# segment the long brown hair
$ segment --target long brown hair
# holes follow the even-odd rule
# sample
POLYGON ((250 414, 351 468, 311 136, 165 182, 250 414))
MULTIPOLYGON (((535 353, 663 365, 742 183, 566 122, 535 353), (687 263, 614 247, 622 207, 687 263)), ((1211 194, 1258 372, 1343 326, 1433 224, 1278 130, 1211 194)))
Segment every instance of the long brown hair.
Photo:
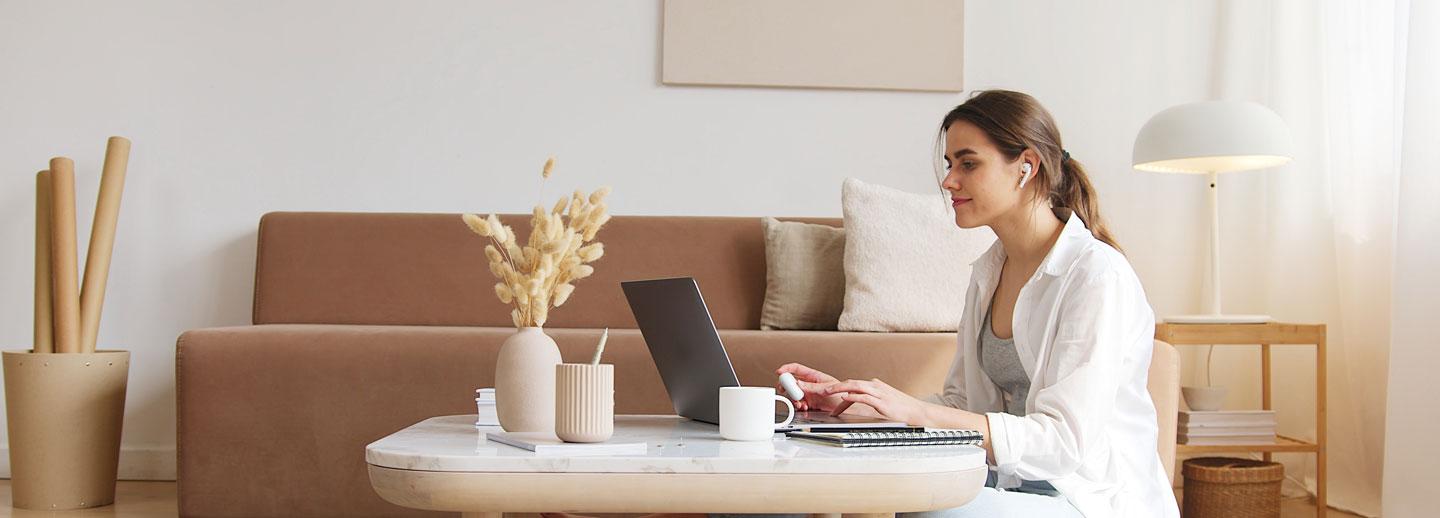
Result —
POLYGON ((1082 165, 1064 151, 1058 128, 1049 112, 1032 96, 1019 92, 1003 90, 978 91, 969 99, 949 112, 940 125, 937 146, 937 169, 943 167, 945 133, 956 121, 965 121, 981 129, 1008 160, 1014 161, 1028 148, 1040 155, 1041 163, 1029 184, 1035 185, 1033 196, 1047 195, 1052 206, 1072 209, 1084 222, 1095 237, 1119 251, 1123 251, 1112 236, 1100 214, 1097 194, 1082 165))

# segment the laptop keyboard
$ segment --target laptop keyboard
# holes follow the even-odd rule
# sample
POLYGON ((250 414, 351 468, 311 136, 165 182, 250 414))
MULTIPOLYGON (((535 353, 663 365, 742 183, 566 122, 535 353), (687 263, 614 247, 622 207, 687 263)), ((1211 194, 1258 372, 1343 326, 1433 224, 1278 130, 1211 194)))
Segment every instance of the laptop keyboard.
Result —
MULTIPOLYGON (((818 417, 814 418, 801 416, 797 416, 793 419, 792 424, 824 424, 835 423, 839 421, 838 419, 825 417, 818 417)), ((782 419, 787 416, 783 414, 777 414, 776 419, 782 419)))

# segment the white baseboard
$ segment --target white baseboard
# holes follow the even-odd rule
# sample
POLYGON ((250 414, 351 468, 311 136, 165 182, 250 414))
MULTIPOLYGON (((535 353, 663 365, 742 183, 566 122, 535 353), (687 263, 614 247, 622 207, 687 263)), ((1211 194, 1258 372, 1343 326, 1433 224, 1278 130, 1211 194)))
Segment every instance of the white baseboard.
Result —
MULTIPOLYGON (((176 480, 176 450, 172 447, 154 448, 138 447, 128 448, 123 446, 120 452, 117 477, 118 480, 141 480, 172 481, 176 480)), ((0 478, 7 479, 11 478, 9 448, 0 448, 0 478)))

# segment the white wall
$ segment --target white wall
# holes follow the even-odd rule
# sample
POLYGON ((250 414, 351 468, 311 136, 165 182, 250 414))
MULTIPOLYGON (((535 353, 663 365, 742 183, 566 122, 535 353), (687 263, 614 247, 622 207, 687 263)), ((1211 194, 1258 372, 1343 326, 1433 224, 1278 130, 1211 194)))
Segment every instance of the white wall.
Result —
MULTIPOLYGON (((659 1, 611 2, 58 2, 0 0, 0 237, 0 344, 23 349, 31 338, 33 175, 54 155, 76 159, 82 239, 87 236, 105 137, 118 133, 134 141, 100 343, 133 351, 122 476, 173 477, 174 417, 173 343, 184 329, 249 323, 256 223, 262 213, 276 210, 419 211, 523 211, 537 200, 537 170, 547 155, 559 156, 547 198, 576 187, 613 186, 612 210, 622 214, 839 216, 840 179, 850 176, 916 191, 934 190, 929 156, 939 118, 964 97, 954 94, 786 89, 663 87, 658 84, 659 1)), ((1209 2, 1130 2, 968 2, 965 20, 966 88, 1010 87, 1036 95, 1058 118, 1068 150, 1091 170, 1107 217, 1145 283, 1152 303, 1161 315, 1199 311, 1204 222, 1202 178, 1136 173, 1127 165, 1135 133, 1151 114, 1170 105, 1206 97, 1215 7, 1209 2)))

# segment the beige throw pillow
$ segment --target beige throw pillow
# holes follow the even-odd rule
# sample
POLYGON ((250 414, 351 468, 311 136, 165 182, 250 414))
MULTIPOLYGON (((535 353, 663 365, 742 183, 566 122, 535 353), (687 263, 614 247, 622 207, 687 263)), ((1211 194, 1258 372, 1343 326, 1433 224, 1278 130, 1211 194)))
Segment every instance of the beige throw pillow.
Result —
POLYGON ((782 222, 767 216, 762 221, 766 245, 767 285, 761 318, 761 328, 765 330, 784 329, 835 330, 842 310, 845 285, 843 262, 845 244, 845 233, 843 229, 822 225, 797 222, 782 222))
POLYGON ((954 332, 958 330, 971 271, 970 263, 984 253, 996 239, 988 228, 962 229, 956 226, 952 209, 941 193, 915 194, 851 179, 843 181, 842 206, 846 238, 844 265, 846 284, 843 312, 837 325, 840 331, 954 332))

